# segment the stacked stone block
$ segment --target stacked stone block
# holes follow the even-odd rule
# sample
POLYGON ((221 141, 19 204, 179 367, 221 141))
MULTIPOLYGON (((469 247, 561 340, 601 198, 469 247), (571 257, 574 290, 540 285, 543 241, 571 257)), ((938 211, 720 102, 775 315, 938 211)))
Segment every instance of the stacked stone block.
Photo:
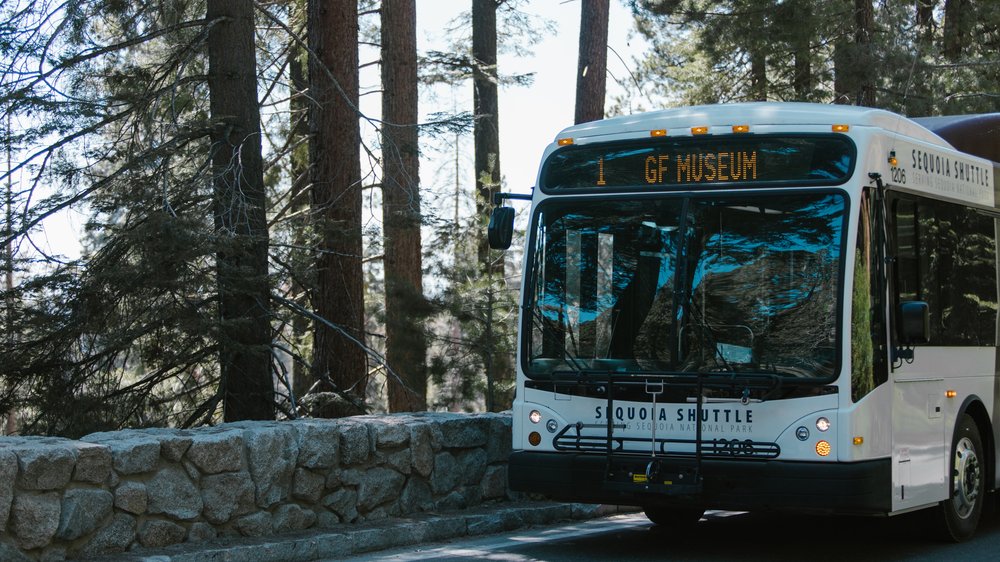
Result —
POLYGON ((141 546, 157 547, 224 536, 262 536, 345 523, 363 522, 430 510, 457 509, 506 498, 506 460, 510 450, 510 419, 509 415, 428 413, 272 422, 241 422, 188 430, 148 429, 91 434, 80 440, 21 437, 0 438, 0 559, 60 559, 121 552, 141 546))

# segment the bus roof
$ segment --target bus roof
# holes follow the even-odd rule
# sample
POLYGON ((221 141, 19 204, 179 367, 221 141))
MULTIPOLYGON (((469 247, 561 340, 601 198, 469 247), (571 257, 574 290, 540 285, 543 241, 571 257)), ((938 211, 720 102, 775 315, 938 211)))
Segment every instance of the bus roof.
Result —
POLYGON ((945 147, 951 147, 946 141, 928 129, 905 117, 885 110, 855 106, 791 102, 755 102, 683 107, 617 117, 571 126, 560 132, 557 138, 598 136, 661 129, 686 128, 696 126, 715 126, 748 125, 752 128, 756 125, 828 125, 839 124, 876 127, 945 147))
POLYGON ((1000 162, 1000 113, 987 114, 963 115, 916 118, 912 120, 940 136, 958 150, 996 162, 1000 162))

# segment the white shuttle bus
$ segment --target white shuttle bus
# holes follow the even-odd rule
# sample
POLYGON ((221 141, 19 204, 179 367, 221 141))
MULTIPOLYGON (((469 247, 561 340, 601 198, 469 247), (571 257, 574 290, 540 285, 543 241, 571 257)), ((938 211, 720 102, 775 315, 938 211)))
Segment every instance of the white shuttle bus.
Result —
MULTIPOLYGON (((609 119, 566 128, 546 150, 532 195, 525 253, 509 483, 513 490, 543 493, 556 499, 642 506, 652 522, 669 526, 695 522, 707 509, 770 510, 893 515, 925 508, 938 509, 944 535, 958 541, 973 535, 988 496, 998 485, 998 368, 997 169, 1000 115, 913 120, 882 110, 821 104, 755 103, 682 108, 609 119)), ((490 223, 491 245, 509 247, 514 209, 498 206, 490 223)))

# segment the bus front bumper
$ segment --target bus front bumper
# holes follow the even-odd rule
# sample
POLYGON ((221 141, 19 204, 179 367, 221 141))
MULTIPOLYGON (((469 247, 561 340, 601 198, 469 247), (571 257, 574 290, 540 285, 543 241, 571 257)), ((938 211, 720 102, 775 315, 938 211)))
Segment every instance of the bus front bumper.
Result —
MULTIPOLYGON (((814 462, 767 460, 704 459, 700 467, 701 483, 698 494, 672 494, 640 485, 625 486, 607 481, 608 457, 599 454, 556 453, 516 451, 510 455, 508 470, 510 488, 514 491, 543 494, 555 500, 642 506, 697 506, 712 509, 743 510, 789 510, 827 513, 884 514, 891 510, 891 465, 889 458, 852 463, 814 462)), ((634 467, 640 468, 649 459, 634 459, 634 467)), ((622 466, 621 457, 614 457, 618 468, 622 466)))

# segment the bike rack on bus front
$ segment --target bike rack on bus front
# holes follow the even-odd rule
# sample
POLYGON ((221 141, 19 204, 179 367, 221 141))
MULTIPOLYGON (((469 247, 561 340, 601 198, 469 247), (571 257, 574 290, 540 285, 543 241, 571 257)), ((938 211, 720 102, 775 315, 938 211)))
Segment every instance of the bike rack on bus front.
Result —
POLYGON ((751 387, 772 390, 781 384, 780 378, 772 375, 739 375, 724 373, 701 373, 669 374, 637 372, 583 371, 565 372, 552 373, 554 383, 556 378, 571 379, 577 384, 604 385, 607 398, 606 423, 585 424, 581 421, 566 426, 553 437, 553 445, 556 450, 606 455, 604 488, 611 491, 679 496, 699 496, 702 491, 702 463, 705 458, 730 459, 772 459, 779 455, 780 449, 777 443, 734 439, 704 439, 702 415, 705 387, 742 388, 742 402, 747 403, 751 387), (695 439, 657 438, 656 400, 667 387, 695 387, 695 439), (615 392, 637 386, 652 396, 651 423, 651 436, 647 438, 616 435, 614 431, 628 428, 625 423, 615 423, 615 392), (648 448, 630 449, 628 444, 649 444, 648 448), (605 430, 601 432, 586 432, 589 430, 605 430))

